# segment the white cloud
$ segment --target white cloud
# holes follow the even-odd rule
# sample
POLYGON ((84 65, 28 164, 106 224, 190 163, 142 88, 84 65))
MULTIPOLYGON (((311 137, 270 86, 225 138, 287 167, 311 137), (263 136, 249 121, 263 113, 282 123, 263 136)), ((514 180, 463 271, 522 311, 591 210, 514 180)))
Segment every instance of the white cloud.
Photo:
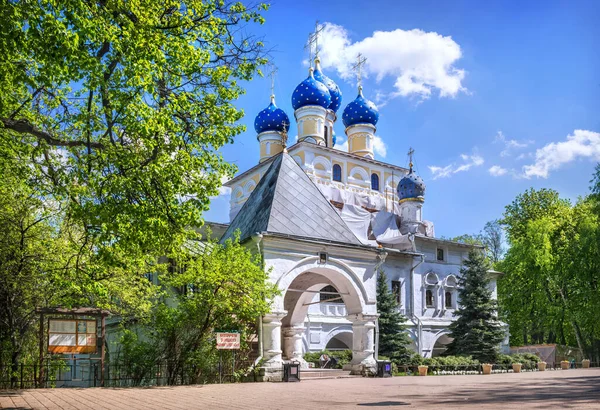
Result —
POLYGON ((493 176, 496 177, 504 175, 508 172, 508 170, 497 165, 494 165, 488 169, 489 173, 493 176))
POLYGON ((513 139, 507 140, 502 131, 498 131, 494 139, 494 143, 502 143, 504 146, 504 150, 500 154, 501 157, 506 157, 510 155, 512 151, 520 149, 525 148, 535 141, 530 140, 524 141, 519 142, 519 141, 513 139))
POLYGON ((344 80, 354 80, 353 67, 358 53, 362 53, 367 59, 363 72, 365 76, 374 75, 378 82, 387 77, 394 79, 395 92, 385 95, 378 93, 377 101, 383 103, 390 98, 401 96, 417 96, 423 99, 429 98, 434 91, 438 91, 440 97, 455 97, 458 93, 467 91, 462 82, 465 76, 465 71, 453 66, 462 56, 461 47, 449 36, 443 36, 435 32, 426 32, 419 29, 407 30, 398 29, 391 31, 375 31, 371 36, 355 42, 351 41, 348 31, 344 27, 330 23, 325 23, 321 41, 320 55, 323 68, 335 68, 344 80))
POLYGON ((484 159, 480 156, 476 154, 472 155, 461 154, 462 164, 457 164, 453 163, 443 167, 437 166, 428 166, 428 167, 433 175, 433 179, 445 178, 457 173, 460 172, 468 171, 470 168, 480 166, 484 163, 484 159))
POLYGON ((385 158, 387 154, 387 147, 380 136, 374 136, 373 145, 374 153, 378 155, 383 158, 385 158))
POLYGON ((600 161, 600 133, 587 130, 575 130, 573 134, 567 136, 566 141, 550 143, 541 148, 536 150, 534 164, 523 166, 523 177, 528 178, 534 177, 548 178, 550 171, 560 168, 563 165, 573 161, 579 158, 588 158, 596 161, 600 161))

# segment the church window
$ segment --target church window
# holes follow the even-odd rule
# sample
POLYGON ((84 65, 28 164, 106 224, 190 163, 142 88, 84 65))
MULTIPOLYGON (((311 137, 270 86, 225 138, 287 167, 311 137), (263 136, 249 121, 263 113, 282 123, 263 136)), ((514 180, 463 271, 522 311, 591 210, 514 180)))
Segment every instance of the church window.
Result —
POLYGON ((320 302, 336 303, 340 303, 342 304, 344 303, 336 288, 330 285, 328 285, 321 289, 321 292, 327 292, 325 293, 320 293, 320 302))
POLYGON ((269 155, 271 154, 271 144, 272 143, 268 142, 266 144, 266 154, 269 155))
POLYGON ((440 248, 437 248, 437 260, 440 261, 444 261, 444 249, 440 248))
POLYGON ((371 189, 374 190, 379 191, 379 178, 378 174, 373 173, 371 176, 371 189))
POLYGON ((341 182, 341 176, 342 174, 341 170, 341 166, 337 164, 334 164, 333 167, 333 180, 336 181, 341 182))
POLYGON ((398 306, 401 306, 401 282, 399 281, 393 281, 391 282, 392 288, 392 292, 395 298, 396 302, 398 306))
POLYGON ((427 289, 426 292, 426 307, 429 308, 433 308, 434 306, 434 302, 433 293, 431 289, 427 289))
POLYGON ((452 293, 453 292, 447 291, 445 293, 445 307, 449 309, 453 308, 452 293))
POLYGON ((325 144, 327 147, 329 143, 328 136, 328 127, 325 127, 324 132, 325 144))

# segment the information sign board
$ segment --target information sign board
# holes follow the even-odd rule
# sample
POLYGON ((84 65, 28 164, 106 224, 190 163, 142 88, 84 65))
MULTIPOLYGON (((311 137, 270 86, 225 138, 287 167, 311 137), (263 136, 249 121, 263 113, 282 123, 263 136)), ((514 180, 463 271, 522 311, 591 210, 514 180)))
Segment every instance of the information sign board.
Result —
POLYGON ((96 326, 96 320, 84 320, 50 319, 48 330, 48 352, 54 354, 62 354, 66 353, 71 354, 96 353, 97 349, 96 342, 97 335, 96 326))
POLYGON ((236 333, 216 332, 216 345, 217 349, 222 350, 233 350, 240 349, 240 333, 236 333))

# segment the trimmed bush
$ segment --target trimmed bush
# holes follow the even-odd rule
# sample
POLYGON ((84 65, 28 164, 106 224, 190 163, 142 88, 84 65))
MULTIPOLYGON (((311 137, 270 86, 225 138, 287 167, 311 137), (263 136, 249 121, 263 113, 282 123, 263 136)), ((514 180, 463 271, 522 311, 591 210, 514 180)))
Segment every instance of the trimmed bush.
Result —
POLYGON ((324 350, 317 352, 311 352, 305 353, 303 357, 305 361, 314 363, 316 368, 320 367, 319 359, 321 355, 327 355, 331 358, 333 358, 336 360, 336 364, 333 368, 341 369, 344 365, 350 363, 352 356, 352 351, 348 350, 334 351, 324 350))

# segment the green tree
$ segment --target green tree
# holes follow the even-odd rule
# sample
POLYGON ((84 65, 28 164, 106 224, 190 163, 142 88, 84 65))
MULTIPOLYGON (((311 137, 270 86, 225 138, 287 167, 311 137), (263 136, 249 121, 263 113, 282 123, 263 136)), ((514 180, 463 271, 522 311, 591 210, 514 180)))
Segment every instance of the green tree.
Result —
POLYGON ((262 23, 263 4, 251 9, 238 2, 214 0, 122 1, 0 1, 2 24, 0 42, 0 139, 13 148, 12 162, 25 164, 35 171, 35 195, 59 203, 63 218, 71 227, 73 247, 78 253, 67 265, 77 276, 90 278, 88 304, 137 313, 149 310, 148 300, 132 290, 144 288, 144 273, 161 269, 155 264, 159 256, 179 253, 186 240, 197 236, 193 228, 202 225, 202 214, 208 207, 210 197, 217 194, 222 178, 234 173, 234 167, 224 161, 218 150, 245 129, 238 121, 244 114, 232 104, 244 92, 239 82, 250 80, 264 60, 263 46, 259 39, 244 34, 245 23, 262 23))
POLYGON ((452 342, 447 345, 446 355, 459 355, 470 356, 482 362, 493 363, 497 357, 499 344, 503 341, 505 334, 497 318, 497 305, 491 294, 488 275, 489 264, 483 254, 476 250, 471 250, 468 257, 460 271, 458 292, 460 301, 460 305, 454 314, 457 318, 450 326, 452 342))
POLYGON ((548 343, 557 343, 570 346, 577 345, 589 358, 600 358, 599 320, 598 315, 600 292, 598 285, 600 280, 598 259, 600 255, 600 226, 594 196, 579 199, 574 207, 567 201, 561 200, 556 192, 547 190, 535 191, 531 190, 519 196, 507 210, 505 215, 510 247, 499 268, 506 273, 499 283, 499 298, 501 302, 503 316, 511 327, 511 344, 548 343))
POLYGON ((169 300, 164 300, 155 308, 153 318, 147 329, 151 341, 156 348, 157 355, 156 360, 167 363, 167 378, 169 383, 173 383, 182 372, 197 382, 205 381, 214 376, 214 368, 210 368, 211 360, 216 360, 217 354, 214 343, 214 330, 236 330, 240 332, 243 349, 241 353, 247 355, 249 351, 247 342, 250 334, 256 334, 257 318, 269 312, 270 301, 276 294, 276 286, 267 280, 269 273, 263 269, 260 256, 254 254, 236 239, 220 244, 211 240, 190 245, 188 255, 173 261, 173 267, 167 275, 163 276, 162 282, 169 289, 176 290, 175 304, 169 300))
POLYGON ((493 265, 500 261, 504 254, 503 233, 502 227, 499 220, 494 220, 486 223, 481 234, 482 242, 486 249, 486 253, 493 265))
POLYGON ((379 354, 386 356, 399 364, 410 357, 409 347, 411 340, 406 330, 406 318, 398 309, 398 305, 395 296, 390 290, 388 280, 384 271, 379 271, 377 279, 377 310, 379 314, 378 322, 379 328, 379 354))
POLYGON ((8 167, 4 157, 0 155, 0 230, 2 234, 0 238, 0 379, 6 380, 8 368, 13 381, 21 360, 31 358, 31 349, 36 346, 35 337, 30 331, 37 319, 35 308, 56 301, 58 293, 68 292, 68 286, 61 274, 65 263, 64 254, 67 250, 60 232, 55 225, 56 214, 61 211, 55 203, 41 201, 21 177, 27 170, 8 167))

